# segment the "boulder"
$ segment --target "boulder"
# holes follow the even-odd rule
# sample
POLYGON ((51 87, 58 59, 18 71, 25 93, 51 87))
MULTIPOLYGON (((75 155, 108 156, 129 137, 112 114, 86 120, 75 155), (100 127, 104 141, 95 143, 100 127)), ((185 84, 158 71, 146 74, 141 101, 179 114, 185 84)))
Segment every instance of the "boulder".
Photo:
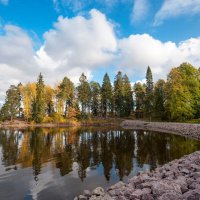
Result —
POLYGON ((92 195, 101 196, 103 196, 104 192, 104 189, 102 187, 98 187, 96 188, 92 191, 92 195))
POLYGON ((157 181, 159 182, 154 182, 152 185, 152 192, 154 196, 160 196, 165 193, 167 192, 171 192, 169 191, 177 193, 182 194, 181 188, 180 185, 179 185, 176 183, 165 181, 157 181))

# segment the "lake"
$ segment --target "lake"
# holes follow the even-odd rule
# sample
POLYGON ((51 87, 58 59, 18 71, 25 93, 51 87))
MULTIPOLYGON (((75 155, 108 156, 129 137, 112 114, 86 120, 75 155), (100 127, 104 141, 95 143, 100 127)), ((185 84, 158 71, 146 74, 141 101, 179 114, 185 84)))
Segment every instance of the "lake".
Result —
POLYGON ((36 129, 18 130, 0 130, 0 200, 19 200, 24 199, 28 200, 35 199, 62 200, 64 199, 69 200, 74 199, 75 196, 82 193, 85 188, 91 190, 98 186, 106 188, 120 180, 126 181, 140 171, 145 171, 153 169, 167 162, 200 149, 200 142, 195 140, 176 135, 149 131, 142 131, 117 129, 97 128, 34 128, 36 129))

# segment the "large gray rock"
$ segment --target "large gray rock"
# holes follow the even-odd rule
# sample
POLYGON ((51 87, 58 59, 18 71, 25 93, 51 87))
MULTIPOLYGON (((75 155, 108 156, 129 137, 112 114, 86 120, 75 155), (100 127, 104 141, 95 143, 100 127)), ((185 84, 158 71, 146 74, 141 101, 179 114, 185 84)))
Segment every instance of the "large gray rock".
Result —
POLYGON ((92 195, 101 196, 103 196, 104 192, 104 189, 102 187, 98 187, 96 188, 92 191, 92 195))
POLYGON ((83 195, 89 198, 91 196, 91 192, 88 190, 84 190, 83 193, 83 195))
POLYGON ((109 191, 110 190, 119 189, 120 187, 120 189, 124 187, 125 187, 125 183, 124 183, 121 181, 117 183, 112 186, 107 190, 109 191))
POLYGON ((135 190, 130 196, 130 199, 141 199, 142 195, 143 195, 143 191, 140 189, 135 190))
POLYGON ((87 200, 88 198, 87 197, 83 195, 79 195, 78 200, 87 200))
POLYGON ((173 192, 177 193, 182 194, 182 193, 180 185, 179 185, 176 183, 165 181, 157 181, 159 182, 154 182, 152 185, 152 189, 151 187, 153 195, 158 196, 159 196, 167 192, 173 192))
POLYGON ((181 197, 182 195, 178 193, 170 192, 169 193, 165 193, 159 197, 158 196, 158 200, 181 200, 181 197))

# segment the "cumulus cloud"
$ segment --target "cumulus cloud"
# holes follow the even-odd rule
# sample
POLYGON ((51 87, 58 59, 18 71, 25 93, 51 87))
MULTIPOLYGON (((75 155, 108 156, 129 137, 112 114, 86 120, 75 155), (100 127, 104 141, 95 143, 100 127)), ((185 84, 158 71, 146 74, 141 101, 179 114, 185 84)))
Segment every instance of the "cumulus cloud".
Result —
POLYGON ((165 0, 159 11, 157 12, 155 16, 154 25, 159 25, 165 20, 169 18, 173 18, 182 15, 190 15, 190 16, 198 13, 199 15, 200 9, 200 0, 165 0))
POLYGON ((102 66, 106 66, 110 64, 115 57, 115 53, 117 49, 117 40, 114 33, 113 26, 106 18, 103 14, 96 10, 90 10, 90 18, 87 18, 80 16, 75 17, 70 19, 68 18, 59 17, 58 22, 54 24, 54 28, 45 33, 44 36, 45 41, 44 44, 36 54, 36 60, 39 66, 44 67, 46 66, 49 70, 54 72, 55 70, 61 74, 65 73, 66 74, 70 72, 73 69, 74 72, 81 71, 90 71, 95 68, 102 66))
POLYGON ((44 43, 35 51, 33 39, 23 30, 19 27, 11 25, 4 26, 0 37, 0 68, 1 72, 0 83, 1 87, 0 94, 0 100, 4 99, 5 92, 10 84, 26 83, 30 81, 35 81, 40 71, 44 75, 45 83, 53 85, 67 75, 75 84, 83 71, 90 80, 92 77, 92 72, 103 67, 107 67, 108 72, 113 70, 112 66, 119 66, 119 69, 126 73, 133 80, 142 80, 145 76, 146 69, 148 65, 152 68, 155 79, 161 78, 165 78, 171 67, 178 66, 183 62, 189 62, 196 67, 200 67, 200 37, 188 39, 177 44, 171 41, 163 42, 147 34, 130 35, 129 37, 120 39, 116 37, 113 24, 100 12, 96 10, 92 10, 89 17, 77 16, 73 18, 67 18, 59 17, 58 21, 54 24, 53 28, 44 33, 44 43))
POLYGON ((33 75, 38 72, 39 69, 34 59, 34 54, 33 43, 31 39, 27 34, 27 33, 20 28, 16 26, 11 25, 7 25, 2 29, 3 33, 0 37, 0 69, 1 73, 0 82, 1 88, 0 99, 2 99, 5 91, 9 86, 11 84, 15 84, 20 83, 18 82, 22 80, 27 81, 32 80, 33 75))
POLYGON ((134 3, 131 15, 131 21, 132 23, 136 23, 144 19, 146 16, 148 12, 148 6, 149 8, 148 1, 146 0, 135 0, 134 3))
POLYGON ((151 67, 153 72, 156 79, 161 78, 166 78, 166 75, 169 71, 171 67, 178 66, 183 62, 189 62, 195 66, 199 67, 200 63, 200 38, 192 38, 188 40, 180 42, 177 46, 174 42, 168 41, 170 42, 162 42, 158 40, 147 34, 138 35, 132 35, 119 41, 120 58, 119 59, 120 66, 124 68, 128 74, 137 76, 141 78, 145 76, 146 69, 148 65, 151 67))
POLYGON ((8 5, 9 1, 10 0, 0 0, 0 4, 7 5, 8 5))
POLYGON ((67 18, 59 17, 58 21, 54 24, 54 28, 48 31, 44 35, 44 43, 36 52, 33 47, 34 45, 32 39, 20 27, 9 25, 5 26, 3 30, 4 34, 0 36, 0 70, 5 74, 0 78, 1 90, 5 92, 11 83, 15 84, 19 81, 26 82, 35 80, 40 71, 45 76, 45 83, 52 84, 66 76, 70 77, 76 83, 82 72, 86 74, 88 78, 92 77, 91 71, 101 66, 107 67, 114 59, 117 48, 117 40, 114 31, 113 25, 106 19, 105 15, 96 10, 91 10, 89 18, 79 16, 72 18, 67 18))

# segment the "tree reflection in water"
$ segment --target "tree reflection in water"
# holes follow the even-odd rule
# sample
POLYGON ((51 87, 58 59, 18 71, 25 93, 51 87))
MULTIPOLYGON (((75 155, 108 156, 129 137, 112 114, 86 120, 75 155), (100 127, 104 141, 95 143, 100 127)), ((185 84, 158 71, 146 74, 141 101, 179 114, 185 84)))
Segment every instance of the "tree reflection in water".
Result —
POLYGON ((190 153, 196 150, 200 149, 200 142, 175 135, 143 131, 135 131, 96 129, 45 129, 38 128, 34 129, 20 131, 8 130, 1 130, 0 135, 0 146, 2 150, 2 162, 6 169, 7 170, 21 168, 33 167, 33 176, 36 182, 38 181, 38 177, 41 172, 42 168, 46 163, 51 163, 52 168, 58 168, 61 176, 64 176, 75 170, 81 181, 87 178, 87 170, 90 169, 96 170, 101 164, 103 167, 103 172, 106 180, 109 181, 111 177, 111 170, 115 170, 115 175, 121 180, 132 172, 134 164, 133 161, 136 160, 139 167, 143 167, 144 164, 148 164, 152 169, 169 161, 190 153))

